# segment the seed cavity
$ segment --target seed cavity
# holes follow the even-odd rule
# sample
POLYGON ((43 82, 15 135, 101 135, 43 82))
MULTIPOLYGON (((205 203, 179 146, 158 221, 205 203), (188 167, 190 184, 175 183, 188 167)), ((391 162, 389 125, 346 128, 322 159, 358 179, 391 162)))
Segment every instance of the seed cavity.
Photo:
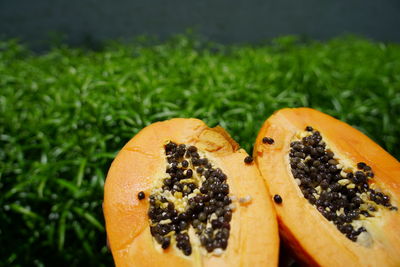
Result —
POLYGON ((216 167, 194 146, 169 142, 165 145, 166 171, 162 179, 156 183, 149 198, 150 206, 148 212, 151 233, 155 240, 164 250, 174 244, 186 256, 192 255, 192 245, 191 238, 198 238, 202 248, 207 252, 217 256, 221 255, 228 245, 232 217, 235 207, 231 200, 235 197, 229 195, 229 186, 226 181, 227 177, 221 169, 216 167))
MULTIPOLYGON (((359 243, 367 247, 371 245, 373 241, 371 236, 365 227, 365 220, 371 217, 375 217, 380 209, 398 210, 390 203, 390 197, 379 190, 373 181, 374 175, 372 168, 362 161, 352 166, 345 166, 335 155, 323 139, 321 133, 310 126, 307 126, 304 131, 297 133, 290 145, 289 160, 292 174, 304 197, 328 220, 335 224, 338 230, 351 240, 359 243)), ((274 199, 276 203, 279 203, 280 196, 275 194, 274 199)))

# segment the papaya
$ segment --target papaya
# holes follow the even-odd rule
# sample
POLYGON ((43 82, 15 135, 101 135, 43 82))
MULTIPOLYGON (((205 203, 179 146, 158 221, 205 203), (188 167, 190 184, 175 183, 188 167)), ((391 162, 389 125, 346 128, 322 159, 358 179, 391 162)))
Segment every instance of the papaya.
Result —
POLYGON ((103 207, 109 244, 116 266, 278 266, 279 237, 275 211, 264 182, 252 158, 220 127, 210 128, 199 119, 181 119, 177 118, 149 125, 136 134, 120 151, 112 163, 105 182, 103 207))
POLYGON ((253 153, 254 159, 273 199, 276 210, 281 239, 294 253, 300 262, 308 266, 400 266, 400 217, 398 209, 400 190, 400 165, 398 161, 364 134, 349 125, 326 114, 309 108, 286 108, 276 112, 264 122, 255 142, 253 153))

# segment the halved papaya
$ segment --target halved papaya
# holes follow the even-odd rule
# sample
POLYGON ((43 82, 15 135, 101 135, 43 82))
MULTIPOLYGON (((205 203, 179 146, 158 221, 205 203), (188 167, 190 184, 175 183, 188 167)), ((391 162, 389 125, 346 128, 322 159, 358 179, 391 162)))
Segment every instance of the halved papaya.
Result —
POLYGON ((347 124, 318 111, 307 108, 297 108, 295 109, 282 109, 266 120, 258 134, 253 152, 257 164, 275 202, 279 227, 281 236, 286 245, 290 246, 300 260, 308 265, 333 266, 400 266, 400 217, 398 209, 400 190, 400 163, 365 135, 347 124))
POLYGON ((202 121, 195 119, 174 119, 155 123, 143 129, 123 147, 113 162, 107 176, 104 191, 104 212, 108 237, 114 260, 117 266, 276 266, 278 259, 279 236, 275 213, 272 202, 257 168, 252 160, 221 127, 209 128, 202 121))

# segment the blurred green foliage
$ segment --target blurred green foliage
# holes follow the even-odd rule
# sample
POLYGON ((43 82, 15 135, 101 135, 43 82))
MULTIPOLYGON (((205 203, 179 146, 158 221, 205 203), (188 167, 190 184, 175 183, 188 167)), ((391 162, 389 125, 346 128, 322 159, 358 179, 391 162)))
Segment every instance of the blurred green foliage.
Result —
POLYGON ((108 167, 119 149, 142 128, 153 122, 174 117, 196 117, 202 119, 211 126, 219 124, 227 129, 244 148, 250 151, 258 130, 264 120, 276 110, 285 107, 309 106, 328 113, 357 127, 398 158, 400 141, 400 45, 377 43, 355 37, 343 37, 326 42, 304 41, 291 36, 275 39, 261 45, 237 45, 225 46, 209 43, 187 36, 178 36, 161 43, 146 39, 128 44, 110 43, 97 51, 60 46, 42 54, 34 54, 16 41, 0 41, 0 262, 6 265, 54 265, 62 263, 69 266, 84 265, 112 265, 111 254, 106 250, 104 223, 101 207, 104 181, 108 167))

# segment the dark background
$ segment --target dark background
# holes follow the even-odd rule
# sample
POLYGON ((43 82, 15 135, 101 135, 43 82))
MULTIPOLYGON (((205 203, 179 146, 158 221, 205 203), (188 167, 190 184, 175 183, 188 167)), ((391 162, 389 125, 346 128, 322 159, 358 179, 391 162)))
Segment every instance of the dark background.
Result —
POLYGON ((326 39, 348 33, 364 36, 374 40, 400 42, 400 0, 356 0, 352 1, 338 0, 333 1, 321 0, 308 0, 304 1, 288 0, 277 1, 267 0, 208 0, 204 1, 172 0, 150 0, 144 1, 122 0, 117 1, 107 0, 41 0, 37 1, 27 0, 0 0, 0 36, 4 38, 17 37, 29 43, 33 47, 45 47, 48 43, 60 42, 74 45, 95 44, 104 40, 120 38, 128 39, 140 35, 150 35, 164 38, 184 31, 189 28, 211 40, 224 43, 258 42, 273 37, 290 34, 304 35, 313 39, 326 39))

